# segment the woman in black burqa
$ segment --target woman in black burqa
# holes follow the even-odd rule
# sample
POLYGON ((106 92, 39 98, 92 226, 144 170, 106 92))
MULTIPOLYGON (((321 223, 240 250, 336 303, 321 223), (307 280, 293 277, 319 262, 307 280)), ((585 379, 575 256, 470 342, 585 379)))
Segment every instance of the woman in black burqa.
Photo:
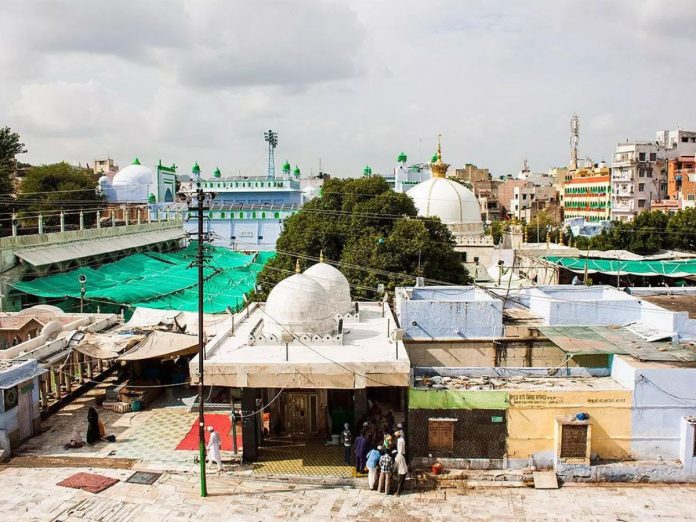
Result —
POLYGON ((94 407, 90 407, 87 415, 88 425, 86 437, 87 443, 91 445, 101 440, 101 436, 99 424, 99 419, 97 411, 94 407))

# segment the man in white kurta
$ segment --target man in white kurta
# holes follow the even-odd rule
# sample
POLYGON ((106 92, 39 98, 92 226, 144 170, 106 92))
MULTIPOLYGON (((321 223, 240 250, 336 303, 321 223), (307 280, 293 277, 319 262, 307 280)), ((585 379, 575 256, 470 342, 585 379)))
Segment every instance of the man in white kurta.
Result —
POLYGON ((220 438, 218 434, 211 425, 207 427, 208 431, 210 435, 209 440, 207 447, 207 454, 209 462, 215 462, 217 465, 217 470, 222 472, 221 452, 220 454, 221 447, 221 443, 220 438))

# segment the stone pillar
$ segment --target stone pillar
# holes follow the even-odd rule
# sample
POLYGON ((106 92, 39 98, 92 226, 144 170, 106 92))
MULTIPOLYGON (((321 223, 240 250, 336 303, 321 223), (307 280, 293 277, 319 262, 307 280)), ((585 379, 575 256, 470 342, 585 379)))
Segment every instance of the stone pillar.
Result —
POLYGON ((86 356, 84 356, 87 368, 87 378, 91 381, 93 380, 94 374, 94 370, 93 365, 94 361, 92 357, 86 356))
POLYGON ((124 209, 124 218, 125 224, 127 227, 130 223, 129 209, 127 203, 124 209))
POLYGON ((59 386, 58 388, 57 381, 55 371, 53 366, 49 366, 49 375, 48 379, 49 383, 49 386, 53 393, 56 398, 60 398, 59 386))
POLYGON ((356 430, 355 432, 357 435, 357 431, 361 426, 362 419, 366 415, 368 411, 367 396, 367 391, 365 387, 360 389, 354 389, 354 427, 351 427, 351 431, 356 430))
POLYGON ((116 223, 115 214, 113 210, 111 212, 111 226, 114 227, 116 226, 116 223))
POLYGON ((43 234, 44 232, 44 222, 43 215, 41 214, 39 214, 38 219, 38 232, 39 234, 43 234))
POLYGON ((142 222, 141 215, 141 209, 140 206, 137 210, 137 223, 139 226, 142 222))
POLYGON ((85 214, 80 209, 80 230, 84 230, 85 228, 85 214))
POLYGON ((64 371, 63 375, 65 380, 65 384, 66 394, 70 394, 72 392, 73 376, 69 366, 65 367, 64 367, 62 371, 64 371))
POLYGON ((96 214, 96 228, 99 229, 101 228, 100 215, 100 211, 97 211, 96 214))
POLYGON ((243 451, 242 457, 246 461, 255 461, 258 456, 258 446, 256 420, 256 415, 249 417, 246 416, 254 412, 256 407, 256 390, 252 388, 242 388, 241 391, 242 425, 243 451))
POLYGON ((65 214, 62 210, 60 213, 60 233, 65 232, 65 214))
POLYGON ((12 235, 15 238, 18 234, 18 222, 17 217, 15 213, 12 213, 11 217, 12 235))
POLYGON ((48 380, 46 375, 42 375, 40 379, 40 397, 41 405, 42 409, 46 409, 48 405, 48 401, 49 385, 48 380))

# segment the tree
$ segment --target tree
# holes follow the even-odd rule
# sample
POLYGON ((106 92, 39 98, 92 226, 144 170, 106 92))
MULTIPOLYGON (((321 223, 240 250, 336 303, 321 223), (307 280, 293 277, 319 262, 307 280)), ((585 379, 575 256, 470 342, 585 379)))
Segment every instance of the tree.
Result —
POLYGON ((278 256, 269 262, 259 275, 258 281, 262 288, 253 298, 263 301, 275 284, 292 273, 298 258, 304 269, 312 263, 306 257, 318 257, 322 249, 326 259, 340 262, 340 268, 351 284, 353 295, 358 298, 374 299, 377 285, 382 283, 388 291, 399 285, 414 285, 416 275, 451 283, 464 284, 470 281, 468 273, 461 263, 460 257, 453 249, 454 244, 450 231, 438 219, 418 217, 411 197, 392 191, 381 176, 354 179, 328 179, 322 190, 322 196, 305 204, 299 212, 286 220, 283 231, 276 244, 278 256))
POLYGON ((0 128, 0 234, 5 235, 10 226, 10 214, 12 210, 12 205, 15 192, 15 159, 16 155, 28 152, 25 146, 22 142, 18 133, 14 132, 8 127, 0 128))
POLYGON ((491 223, 489 230, 491 236, 492 236, 494 244, 496 245, 500 244, 503 234, 509 227, 509 221, 502 221, 498 220, 491 223))
MULTIPOLYGON (((551 226, 556 224, 552 216, 546 210, 541 210, 532 218, 527 226, 528 241, 531 243, 541 243, 546 242, 547 234, 551 226)), ((556 233, 551 239, 555 239, 556 233)))
POLYGON ((59 222, 59 214, 62 209, 66 212, 65 221, 67 225, 78 225, 80 210, 88 210, 84 215, 84 224, 88 226, 96 222, 96 211, 104 201, 103 196, 99 195, 96 189, 97 181, 91 170, 74 166, 62 162, 32 168, 23 179, 17 199, 17 204, 21 210, 19 215, 29 217, 31 222, 35 222, 37 213, 44 213, 46 226, 56 226, 59 222))
POLYGON ((696 208, 691 207, 679 211, 671 216, 667 225, 665 239, 669 244, 669 248, 685 250, 696 250, 696 236, 693 235, 696 233, 696 208))

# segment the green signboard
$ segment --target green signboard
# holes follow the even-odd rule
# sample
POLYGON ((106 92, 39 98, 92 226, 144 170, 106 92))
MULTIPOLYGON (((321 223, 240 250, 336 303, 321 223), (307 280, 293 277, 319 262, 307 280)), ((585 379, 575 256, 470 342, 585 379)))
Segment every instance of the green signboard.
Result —
POLYGON ((411 388, 409 391, 409 409, 501 409, 507 409, 509 405, 508 400, 508 393, 504 391, 486 390, 475 391, 457 390, 417 389, 411 388))

